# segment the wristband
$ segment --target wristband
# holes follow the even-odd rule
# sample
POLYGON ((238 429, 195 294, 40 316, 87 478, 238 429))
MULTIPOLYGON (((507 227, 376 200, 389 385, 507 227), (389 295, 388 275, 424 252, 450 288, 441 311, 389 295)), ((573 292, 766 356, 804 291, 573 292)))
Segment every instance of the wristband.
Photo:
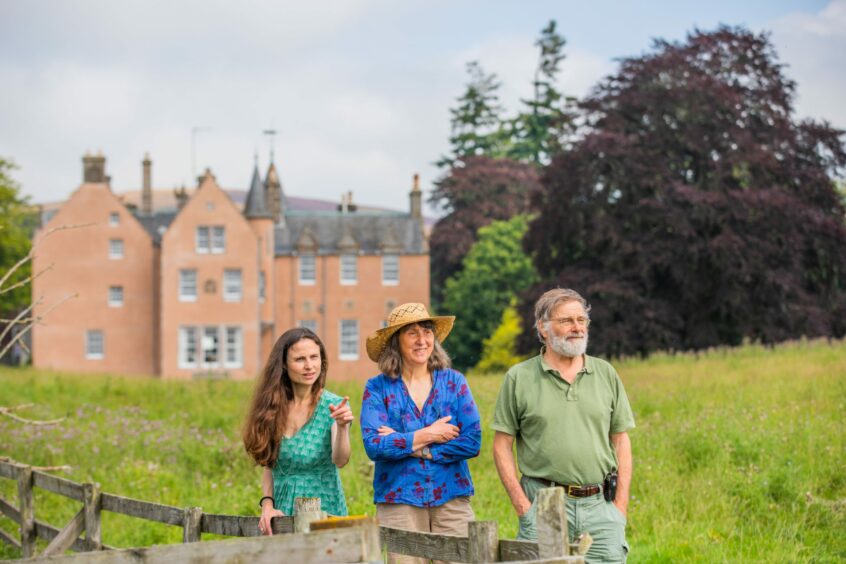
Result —
POLYGON ((262 510, 263 508, 263 504, 264 500, 269 499, 271 500, 271 506, 275 509, 273 497, 269 496, 264 496, 260 499, 259 506, 262 510))

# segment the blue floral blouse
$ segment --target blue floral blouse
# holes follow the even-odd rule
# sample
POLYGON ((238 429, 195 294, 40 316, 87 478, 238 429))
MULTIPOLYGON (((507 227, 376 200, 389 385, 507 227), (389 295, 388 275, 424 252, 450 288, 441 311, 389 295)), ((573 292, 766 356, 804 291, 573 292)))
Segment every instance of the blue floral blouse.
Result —
POLYGON ((363 441, 368 456, 375 462, 374 485, 374 503, 405 504, 421 507, 432 507, 441 505, 457 497, 474 495, 474 488, 466 460, 478 455, 481 443, 480 416, 465 378, 461 373, 451 369, 434 371, 432 388, 421 413, 414 402, 401 378, 394 378, 381 374, 369 380, 364 391, 360 419, 363 441), (448 415, 453 418, 449 421, 461 429, 458 437, 444 444, 433 443, 429 446, 433 460, 428 460, 411 456, 414 432, 448 415), (377 430, 381 426, 388 426, 397 432, 381 438, 377 430))

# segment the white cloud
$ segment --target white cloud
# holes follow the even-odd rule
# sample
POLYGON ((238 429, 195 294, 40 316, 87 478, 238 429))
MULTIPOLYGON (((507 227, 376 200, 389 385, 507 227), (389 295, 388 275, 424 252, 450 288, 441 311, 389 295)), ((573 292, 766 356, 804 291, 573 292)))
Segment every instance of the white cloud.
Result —
POLYGON ((834 0, 817 14, 793 14, 774 21, 771 26, 774 42, 781 60, 787 64, 786 75, 797 82, 796 110, 800 116, 825 119, 840 128, 846 128, 846 107, 843 103, 843 94, 846 89, 846 0, 834 0))

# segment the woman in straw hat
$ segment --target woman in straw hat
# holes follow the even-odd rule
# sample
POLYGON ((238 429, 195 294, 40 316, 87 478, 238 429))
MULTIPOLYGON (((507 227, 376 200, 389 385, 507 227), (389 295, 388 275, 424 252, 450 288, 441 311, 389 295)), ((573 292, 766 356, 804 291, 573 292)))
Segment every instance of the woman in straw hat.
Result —
MULTIPOLYGON (((480 419, 478 410, 464 376, 450 367, 450 359, 441 345, 453 326, 455 316, 431 316, 422 303, 406 303, 395 308, 388 317, 387 326, 370 335, 366 344, 368 355, 379 367, 381 373, 367 382, 363 397, 361 416, 362 435, 366 452, 375 463, 374 484, 374 499, 380 524, 395 528, 467 536, 467 522, 475 518, 469 502, 474 490, 467 460, 478 455, 481 443, 480 419)), ((390 554, 388 562, 415 562, 423 560, 390 554)))
POLYGON ((328 367, 325 348, 319 337, 308 328, 295 328, 287 331, 276 341, 263 372, 258 379, 243 431, 244 445, 249 455, 264 469, 261 481, 263 496, 259 502, 261 510, 259 529, 262 534, 271 535, 271 519, 276 516, 292 515, 295 497, 320 497, 322 509, 332 515, 347 516, 347 507, 338 469, 348 462, 350 455, 349 432, 353 417, 347 398, 342 398, 324 389, 328 367))

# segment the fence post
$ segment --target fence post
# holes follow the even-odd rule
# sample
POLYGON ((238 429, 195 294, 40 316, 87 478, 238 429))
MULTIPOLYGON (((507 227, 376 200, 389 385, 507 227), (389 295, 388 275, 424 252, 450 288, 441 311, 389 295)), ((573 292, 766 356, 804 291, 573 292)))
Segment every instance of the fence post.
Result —
POLYGON ((86 542, 88 550, 95 551, 102 549, 101 531, 101 501, 100 492, 98 486, 92 483, 83 483, 84 518, 86 542))
POLYGON ((297 497, 294 503, 294 533, 310 532, 310 523, 323 517, 321 509, 321 502, 320 498, 303 498, 297 497))
POLYGON ((198 507, 189 507, 184 510, 183 535, 183 543, 199 542, 201 539, 201 530, 202 508, 198 507))
POLYGON ((35 546, 36 536, 35 531, 32 484, 32 469, 30 466, 18 465, 18 489, 20 516, 21 520, 20 527, 22 556, 26 558, 35 556, 35 546))
POLYGON ((568 527, 564 489, 556 486, 555 488, 545 488, 538 491, 537 496, 537 518, 538 554, 540 559, 552 558, 569 555, 569 548, 568 527))
POLYGON ((498 530, 496 521, 470 521, 468 525, 469 551, 469 562, 474 563, 478 563, 497 562, 499 559, 498 548, 498 530))

